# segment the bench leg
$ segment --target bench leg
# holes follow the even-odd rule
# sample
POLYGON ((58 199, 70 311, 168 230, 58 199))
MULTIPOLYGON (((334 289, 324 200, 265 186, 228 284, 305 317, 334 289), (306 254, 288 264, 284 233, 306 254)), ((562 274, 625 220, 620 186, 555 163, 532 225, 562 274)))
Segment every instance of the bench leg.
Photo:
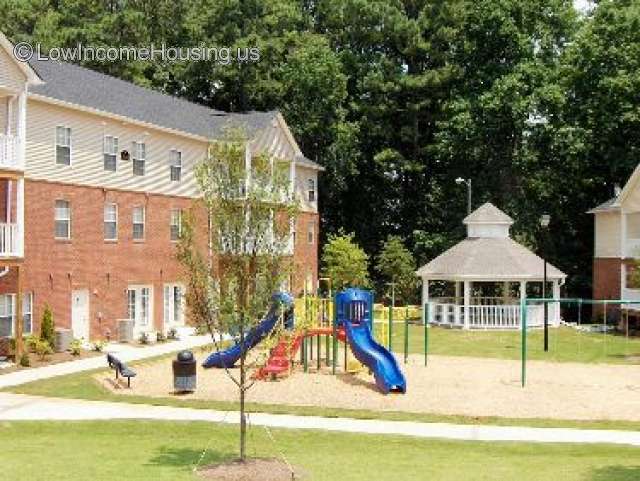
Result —
POLYGON ((119 378, 119 373, 117 369, 115 371, 116 376, 116 380, 120 379, 119 378))
POLYGON ((130 388, 130 382, 131 378, 129 377, 128 376, 127 381, 128 388, 130 388))

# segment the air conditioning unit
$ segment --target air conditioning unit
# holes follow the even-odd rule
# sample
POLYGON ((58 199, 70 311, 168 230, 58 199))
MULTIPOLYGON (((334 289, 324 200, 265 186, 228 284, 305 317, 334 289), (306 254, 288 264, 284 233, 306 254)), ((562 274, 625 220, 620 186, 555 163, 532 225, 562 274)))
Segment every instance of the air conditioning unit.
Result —
POLYGON ((134 341, 134 320, 128 319, 122 319, 118 321, 118 342, 122 342, 126 343, 134 341))

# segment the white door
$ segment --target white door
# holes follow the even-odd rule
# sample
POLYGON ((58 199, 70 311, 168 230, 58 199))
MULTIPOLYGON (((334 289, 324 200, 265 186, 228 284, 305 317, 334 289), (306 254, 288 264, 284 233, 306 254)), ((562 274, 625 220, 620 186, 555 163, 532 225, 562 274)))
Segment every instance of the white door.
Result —
POLYGON ((90 330, 89 305, 89 293, 88 289, 72 290, 72 310, 71 308, 72 329, 74 338, 89 340, 90 330))
POLYGON ((184 288, 182 284, 164 284, 164 322, 165 330, 169 330, 173 327, 177 327, 184 326, 184 288))
POLYGON ((134 321, 134 333, 147 332, 151 331, 153 326, 151 320, 153 319, 152 310, 153 301, 152 298, 152 288, 149 286, 130 286, 127 291, 128 318, 134 321))

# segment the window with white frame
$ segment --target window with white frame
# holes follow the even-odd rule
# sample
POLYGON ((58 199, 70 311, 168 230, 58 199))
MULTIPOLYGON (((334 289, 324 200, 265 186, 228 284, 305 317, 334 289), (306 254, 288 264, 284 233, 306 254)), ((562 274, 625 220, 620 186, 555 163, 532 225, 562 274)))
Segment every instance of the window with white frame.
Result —
POLYGON ((312 221, 308 223, 307 230, 307 240, 308 244, 314 244, 315 240, 315 222, 312 221))
POLYGON ((146 155, 146 144, 142 142, 133 142, 133 159, 132 163, 133 169, 133 175, 141 176, 145 175, 146 155))
POLYGON ((55 237, 59 239, 71 239, 71 211, 70 202, 65 200, 55 200, 55 211, 54 215, 55 223, 55 237))
POLYGON ((117 229, 118 213, 117 204, 113 203, 106 203, 104 207, 104 240, 117 240, 117 229))
MULTIPOLYGON (((0 337, 13 337, 15 329, 15 314, 16 294, 4 294, 0 296, 0 337)), ((23 296, 22 313, 23 319, 23 334, 32 334, 32 319, 33 293, 25 293, 23 296)))
POLYGON ((109 171, 115 172, 117 168, 118 138, 113 136, 104 136, 103 152, 104 170, 109 171))
POLYGON ((310 177, 307 181, 308 201, 311 202, 315 202, 316 200, 316 185, 315 179, 311 178, 310 177))
POLYGON ((71 128, 60 126, 56 126, 56 164, 65 165, 71 165, 71 128))
POLYGON ((127 310, 129 319, 134 321, 135 328, 143 328, 149 326, 151 317, 151 304, 152 300, 151 295, 151 288, 146 286, 130 286, 127 290, 127 310))
POLYGON ((145 236, 145 208, 142 206, 138 206, 133 208, 132 216, 133 220, 133 240, 143 240, 145 236))
POLYGON ((170 152, 170 181, 181 181, 182 165, 182 152, 175 149, 171 149, 170 152))
POLYGON ((164 320, 165 326, 176 325, 184 325, 184 287, 180 284, 165 284, 164 289, 164 320))
POLYGON ((182 209, 172 209, 170 219, 170 237, 171 241, 179 241, 181 233, 182 213, 182 209))

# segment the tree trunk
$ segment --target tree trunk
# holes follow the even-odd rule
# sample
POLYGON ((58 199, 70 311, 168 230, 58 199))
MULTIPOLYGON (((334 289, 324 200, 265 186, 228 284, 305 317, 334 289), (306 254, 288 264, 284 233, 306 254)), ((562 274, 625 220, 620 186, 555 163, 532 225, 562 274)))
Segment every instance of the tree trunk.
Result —
POLYGON ((240 316, 240 338, 241 346, 240 369, 240 449, 240 460, 245 462, 246 456, 246 425, 245 402, 245 384, 246 386, 245 358, 246 352, 244 348, 244 313, 242 311, 240 316))

